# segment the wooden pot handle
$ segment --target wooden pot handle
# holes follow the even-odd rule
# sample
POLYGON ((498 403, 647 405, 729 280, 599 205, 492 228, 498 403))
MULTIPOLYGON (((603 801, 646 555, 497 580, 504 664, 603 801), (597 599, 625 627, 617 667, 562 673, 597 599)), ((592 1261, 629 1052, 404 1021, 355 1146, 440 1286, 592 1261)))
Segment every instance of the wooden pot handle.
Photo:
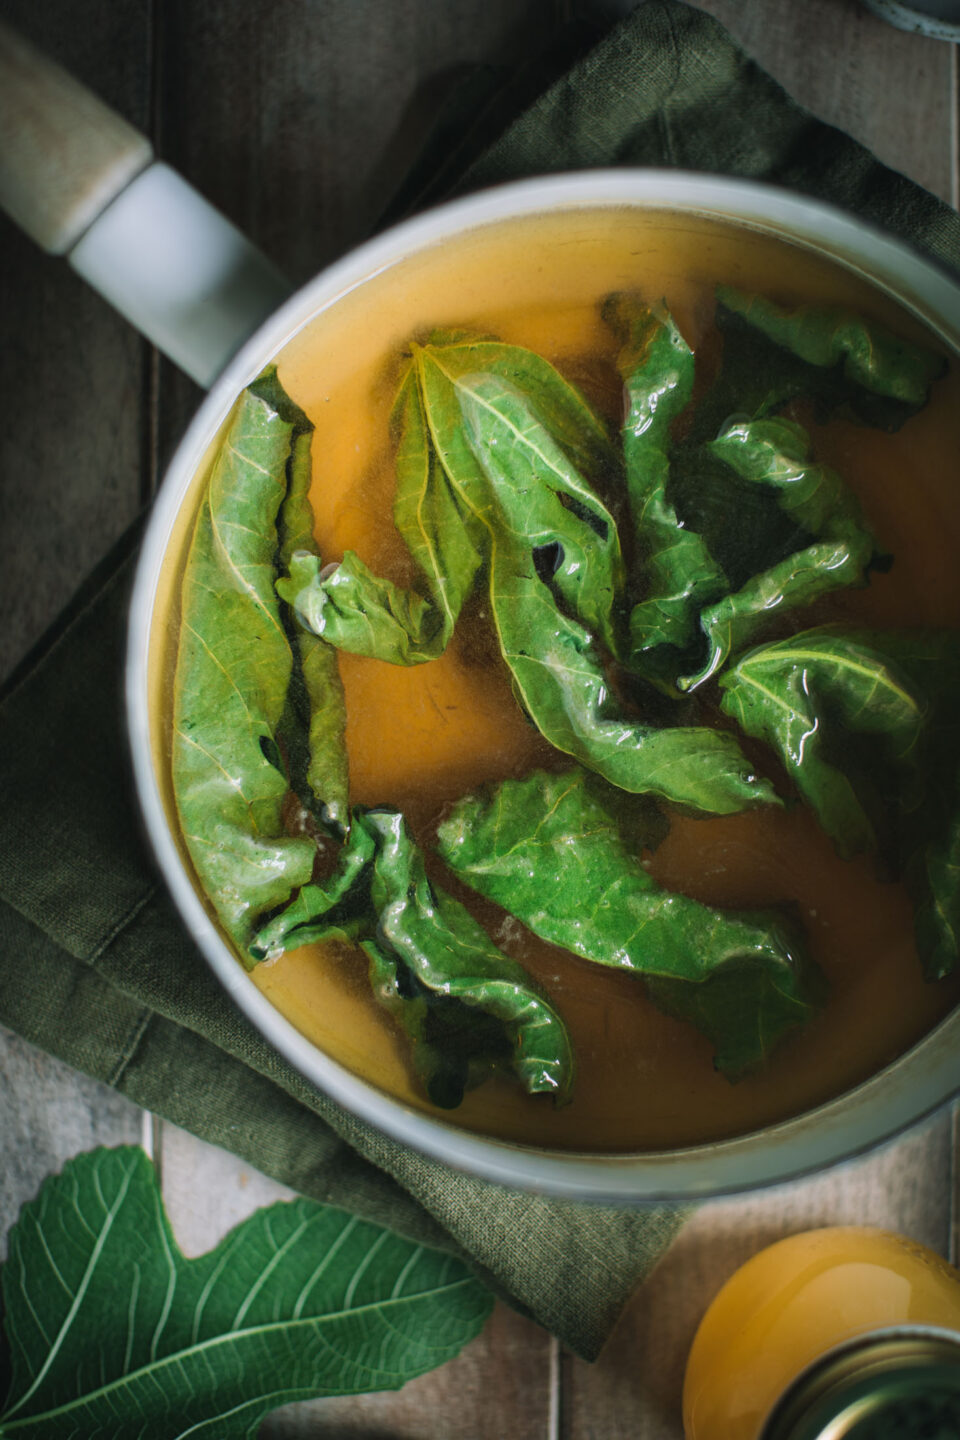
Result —
POLYGON ((48 253, 68 256, 69 264, 177 364, 202 385, 209 386, 232 356, 292 289, 277 269, 222 215, 170 168, 155 161, 149 140, 14 31, 0 21, 0 206, 48 253))
POLYGON ((0 206, 49 254, 67 254, 104 209, 154 158, 149 140, 5 23, 0 22, 0 206))

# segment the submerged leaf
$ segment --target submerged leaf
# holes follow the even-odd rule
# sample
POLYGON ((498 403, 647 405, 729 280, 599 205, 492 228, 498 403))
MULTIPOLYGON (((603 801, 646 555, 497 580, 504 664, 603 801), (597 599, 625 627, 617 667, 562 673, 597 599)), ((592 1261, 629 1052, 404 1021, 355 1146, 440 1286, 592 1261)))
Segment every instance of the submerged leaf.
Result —
POLYGON ((622 433, 627 493, 645 598, 633 607, 630 617, 630 668, 655 683, 674 679, 679 656, 696 641, 699 610, 727 589, 726 579, 697 530, 683 528, 668 497, 672 424, 689 401, 693 386, 694 357, 668 312, 656 312, 635 297, 622 294, 611 297, 604 305, 604 317, 623 343, 616 362, 625 386, 625 416, 622 433), (665 657, 661 647, 671 647, 665 657))
POLYGON ((708 642, 707 660, 699 671, 678 681, 681 689, 695 688, 713 675, 726 661, 732 650, 742 645, 773 615, 804 605, 833 589, 864 583, 877 547, 864 523, 858 502, 835 471, 812 461, 808 436, 799 424, 780 418, 730 424, 706 449, 730 468, 740 480, 775 492, 780 508, 797 527, 811 537, 811 544, 755 575, 735 592, 724 596, 702 611, 699 622, 708 642))
POLYGON ((550 1093, 560 1100, 568 1096, 573 1077, 572 1053, 564 1024, 521 967, 503 955, 462 905, 428 880, 422 860, 399 811, 354 809, 348 842, 341 852, 337 871, 327 883, 305 885, 299 896, 258 934, 255 953, 264 957, 319 940, 337 938, 361 945, 370 963, 370 980, 376 1000, 387 1008, 413 1041, 412 1064, 433 1103, 448 1108, 458 1106, 465 1090, 499 1068, 512 1072, 528 1093, 550 1093))
POLYGON ((180 639, 175 680, 172 755, 174 790, 182 833, 197 873, 224 926, 244 954, 258 915, 282 903, 310 876, 315 848, 311 840, 289 838, 283 832, 282 804, 289 785, 277 739, 294 661, 274 589, 278 512, 286 494, 287 468, 295 426, 266 400, 249 391, 242 396, 217 458, 198 517, 182 585, 180 639))
POLYGON ((622 843, 615 816, 587 774, 578 769, 560 775, 536 773, 461 799, 438 830, 439 855, 466 883, 516 916, 539 936, 590 961, 643 976, 655 1003, 700 1027, 715 1045, 717 1066, 732 1078, 761 1063, 783 1036, 812 1017, 819 992, 819 974, 806 958, 797 930, 780 912, 727 913, 663 890, 622 843))
POLYGON ((914 930, 919 954, 927 980, 938 980, 954 972, 960 962, 960 787, 960 778, 955 770, 949 776, 947 788, 953 802, 948 813, 942 803, 935 806, 936 823, 932 829, 915 837, 915 843, 906 860, 904 879, 914 904, 914 930))
POLYGON ((280 592, 293 604, 302 623, 339 649, 401 665, 419 664, 434 659, 444 651, 489 545, 488 503, 482 474, 466 440, 456 387, 464 373, 482 371, 522 387, 549 430, 553 466, 564 473, 556 482, 566 501, 588 513, 595 526, 606 526, 611 565, 620 565, 616 530, 602 505, 574 472, 577 461, 609 471, 616 464, 603 426, 584 400, 550 364, 532 352, 492 340, 457 334, 425 347, 413 346, 413 360, 402 382, 394 412, 399 431, 394 521, 420 571, 420 589, 407 591, 376 575, 351 551, 329 575, 319 564, 300 563, 280 592))
POLYGON ((954 971, 960 962, 960 701, 960 636, 954 631, 920 631, 868 632, 867 641, 886 654, 927 706, 927 717, 920 739, 920 752, 915 766, 898 772, 896 841, 899 867, 914 905, 914 929, 920 958, 927 978, 934 981, 954 971))
POLYGON ((766 741, 776 752, 794 783, 844 857, 877 848, 876 824, 870 812, 875 809, 856 782, 856 771, 842 744, 843 735, 874 736, 881 742, 883 762, 914 770, 927 706, 888 658, 859 637, 828 629, 809 631, 748 651, 721 678, 722 708, 748 734, 766 741))
POLYGON ((371 891, 379 923, 375 941, 363 944, 372 961, 371 978, 382 987, 378 996, 404 1024, 414 1038, 414 1064, 435 1104, 451 1107, 460 1103, 465 1087, 479 1083, 494 1068, 510 1069, 527 1093, 550 1093, 561 1101, 569 1097, 573 1079, 573 1059, 565 1025, 520 965, 503 955, 462 905, 428 880, 420 852, 412 843, 399 813, 383 810, 368 811, 360 822, 374 836, 377 845, 371 891), (408 979, 414 980, 414 995, 406 993, 408 979))
POLYGON ((141 1150, 127 1147, 79 1156, 45 1184, 38 1198, 24 1208, 12 1233, 3 1278, 5 1323, 12 1347, 13 1379, 0 1427, 0 1437, 34 1437, 38 1440, 166 1440, 189 1435, 221 1440, 253 1440, 266 1413, 290 1401, 395 1388, 451 1358, 482 1328, 493 1302, 460 1262, 335 1208, 302 1198, 261 1209, 230 1232, 215 1249, 193 1260, 184 1259, 174 1239, 152 1167, 141 1150))
POLYGON ((953 632, 844 632, 820 628, 748 652, 721 678, 722 706, 746 731, 771 745, 842 856, 878 850, 894 871, 902 874, 915 904, 915 934, 927 977, 938 978, 957 966, 960 933, 960 786, 958 782, 960 638, 953 632))
POLYGON ((844 381, 872 395, 899 402, 911 415, 928 403, 931 384, 946 372, 946 357, 928 348, 905 340, 877 322, 868 321, 854 312, 836 307, 801 306, 787 309, 760 295, 747 295, 725 285, 717 288, 718 302, 731 314, 739 316, 749 326, 808 365, 824 371, 839 371, 844 381))
POLYGON ((725 285, 718 287, 717 323, 724 336, 723 360, 719 376, 696 413, 690 439, 700 441, 712 439, 732 415, 756 419, 773 413, 795 398, 813 399, 819 418, 826 419, 836 411, 848 411, 864 423, 890 432, 898 429, 928 401, 930 384, 945 373, 947 363, 941 354, 903 340, 882 326, 837 307, 781 307, 764 297, 745 294, 725 285))

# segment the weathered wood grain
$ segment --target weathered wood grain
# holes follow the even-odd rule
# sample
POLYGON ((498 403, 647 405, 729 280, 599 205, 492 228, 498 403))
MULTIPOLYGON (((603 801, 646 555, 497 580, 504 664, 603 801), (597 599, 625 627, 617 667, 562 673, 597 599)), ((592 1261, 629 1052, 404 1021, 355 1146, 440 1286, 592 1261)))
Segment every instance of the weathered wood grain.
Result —
POLYGON ((122 1096, 35 1049, 5 1028, 0 1028, 0 1225, 0 1259, 6 1252, 6 1234, 17 1218, 21 1205, 34 1197, 45 1177, 61 1169, 64 1162, 74 1155, 99 1145, 138 1144, 141 1137, 141 1112, 122 1096))
MULTIPOLYGON (((71 593, 140 509, 143 450, 144 342, 59 260, 44 256, 4 218, 0 217, 0 314, 3 318, 3 343, 0 347, 0 386, 6 399, 0 437, 0 531, 4 558, 0 570, 0 676, 7 674, 63 607, 71 593)), ((3 17, 72 70, 137 127, 148 126, 150 108, 150 6, 147 0, 128 0, 117 6, 92 0, 69 5, 60 0, 8 0, 3 17)))
MULTIPOLYGON (((335 0, 291 0, 267 23, 262 5, 245 0, 226 7, 214 0, 168 0, 158 15, 159 152, 255 241, 294 283, 299 284, 369 234, 419 152, 434 116, 437 100, 465 64, 506 60, 512 63, 529 47, 539 44, 556 11, 553 0, 446 0, 439 5, 419 0, 397 0, 378 8, 335 0)), ((160 446, 165 459, 197 401, 196 389, 165 365, 161 385, 160 446)))
POLYGON ((744 47, 797 100, 820 117, 867 145, 880 159, 950 202, 953 198, 954 160, 952 140, 954 125, 953 46, 893 28, 852 0, 698 0, 698 7, 715 15, 744 47))

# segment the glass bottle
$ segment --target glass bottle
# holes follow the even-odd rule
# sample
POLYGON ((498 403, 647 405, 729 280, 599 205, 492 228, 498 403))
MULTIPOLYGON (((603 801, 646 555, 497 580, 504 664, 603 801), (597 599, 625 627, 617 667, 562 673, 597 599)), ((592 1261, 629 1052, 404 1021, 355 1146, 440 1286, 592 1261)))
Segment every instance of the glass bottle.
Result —
POLYGON ((873 1436, 925 1434, 960 1438, 960 1274, 932 1250, 889 1232, 863 1227, 832 1227, 792 1236, 767 1248, 743 1265, 720 1290, 701 1321, 688 1360, 682 1398, 686 1440, 873 1440, 873 1436))

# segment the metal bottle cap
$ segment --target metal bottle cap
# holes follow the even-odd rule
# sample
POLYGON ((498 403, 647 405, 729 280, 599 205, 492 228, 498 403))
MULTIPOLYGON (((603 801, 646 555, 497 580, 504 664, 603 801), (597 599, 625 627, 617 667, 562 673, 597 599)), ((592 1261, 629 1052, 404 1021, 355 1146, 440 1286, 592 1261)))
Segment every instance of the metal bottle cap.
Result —
POLYGON ((875 1332, 828 1353, 803 1372, 778 1402, 762 1430, 759 1440, 907 1440, 957 1440, 960 1435, 960 1334, 930 1327, 898 1327, 875 1332))

